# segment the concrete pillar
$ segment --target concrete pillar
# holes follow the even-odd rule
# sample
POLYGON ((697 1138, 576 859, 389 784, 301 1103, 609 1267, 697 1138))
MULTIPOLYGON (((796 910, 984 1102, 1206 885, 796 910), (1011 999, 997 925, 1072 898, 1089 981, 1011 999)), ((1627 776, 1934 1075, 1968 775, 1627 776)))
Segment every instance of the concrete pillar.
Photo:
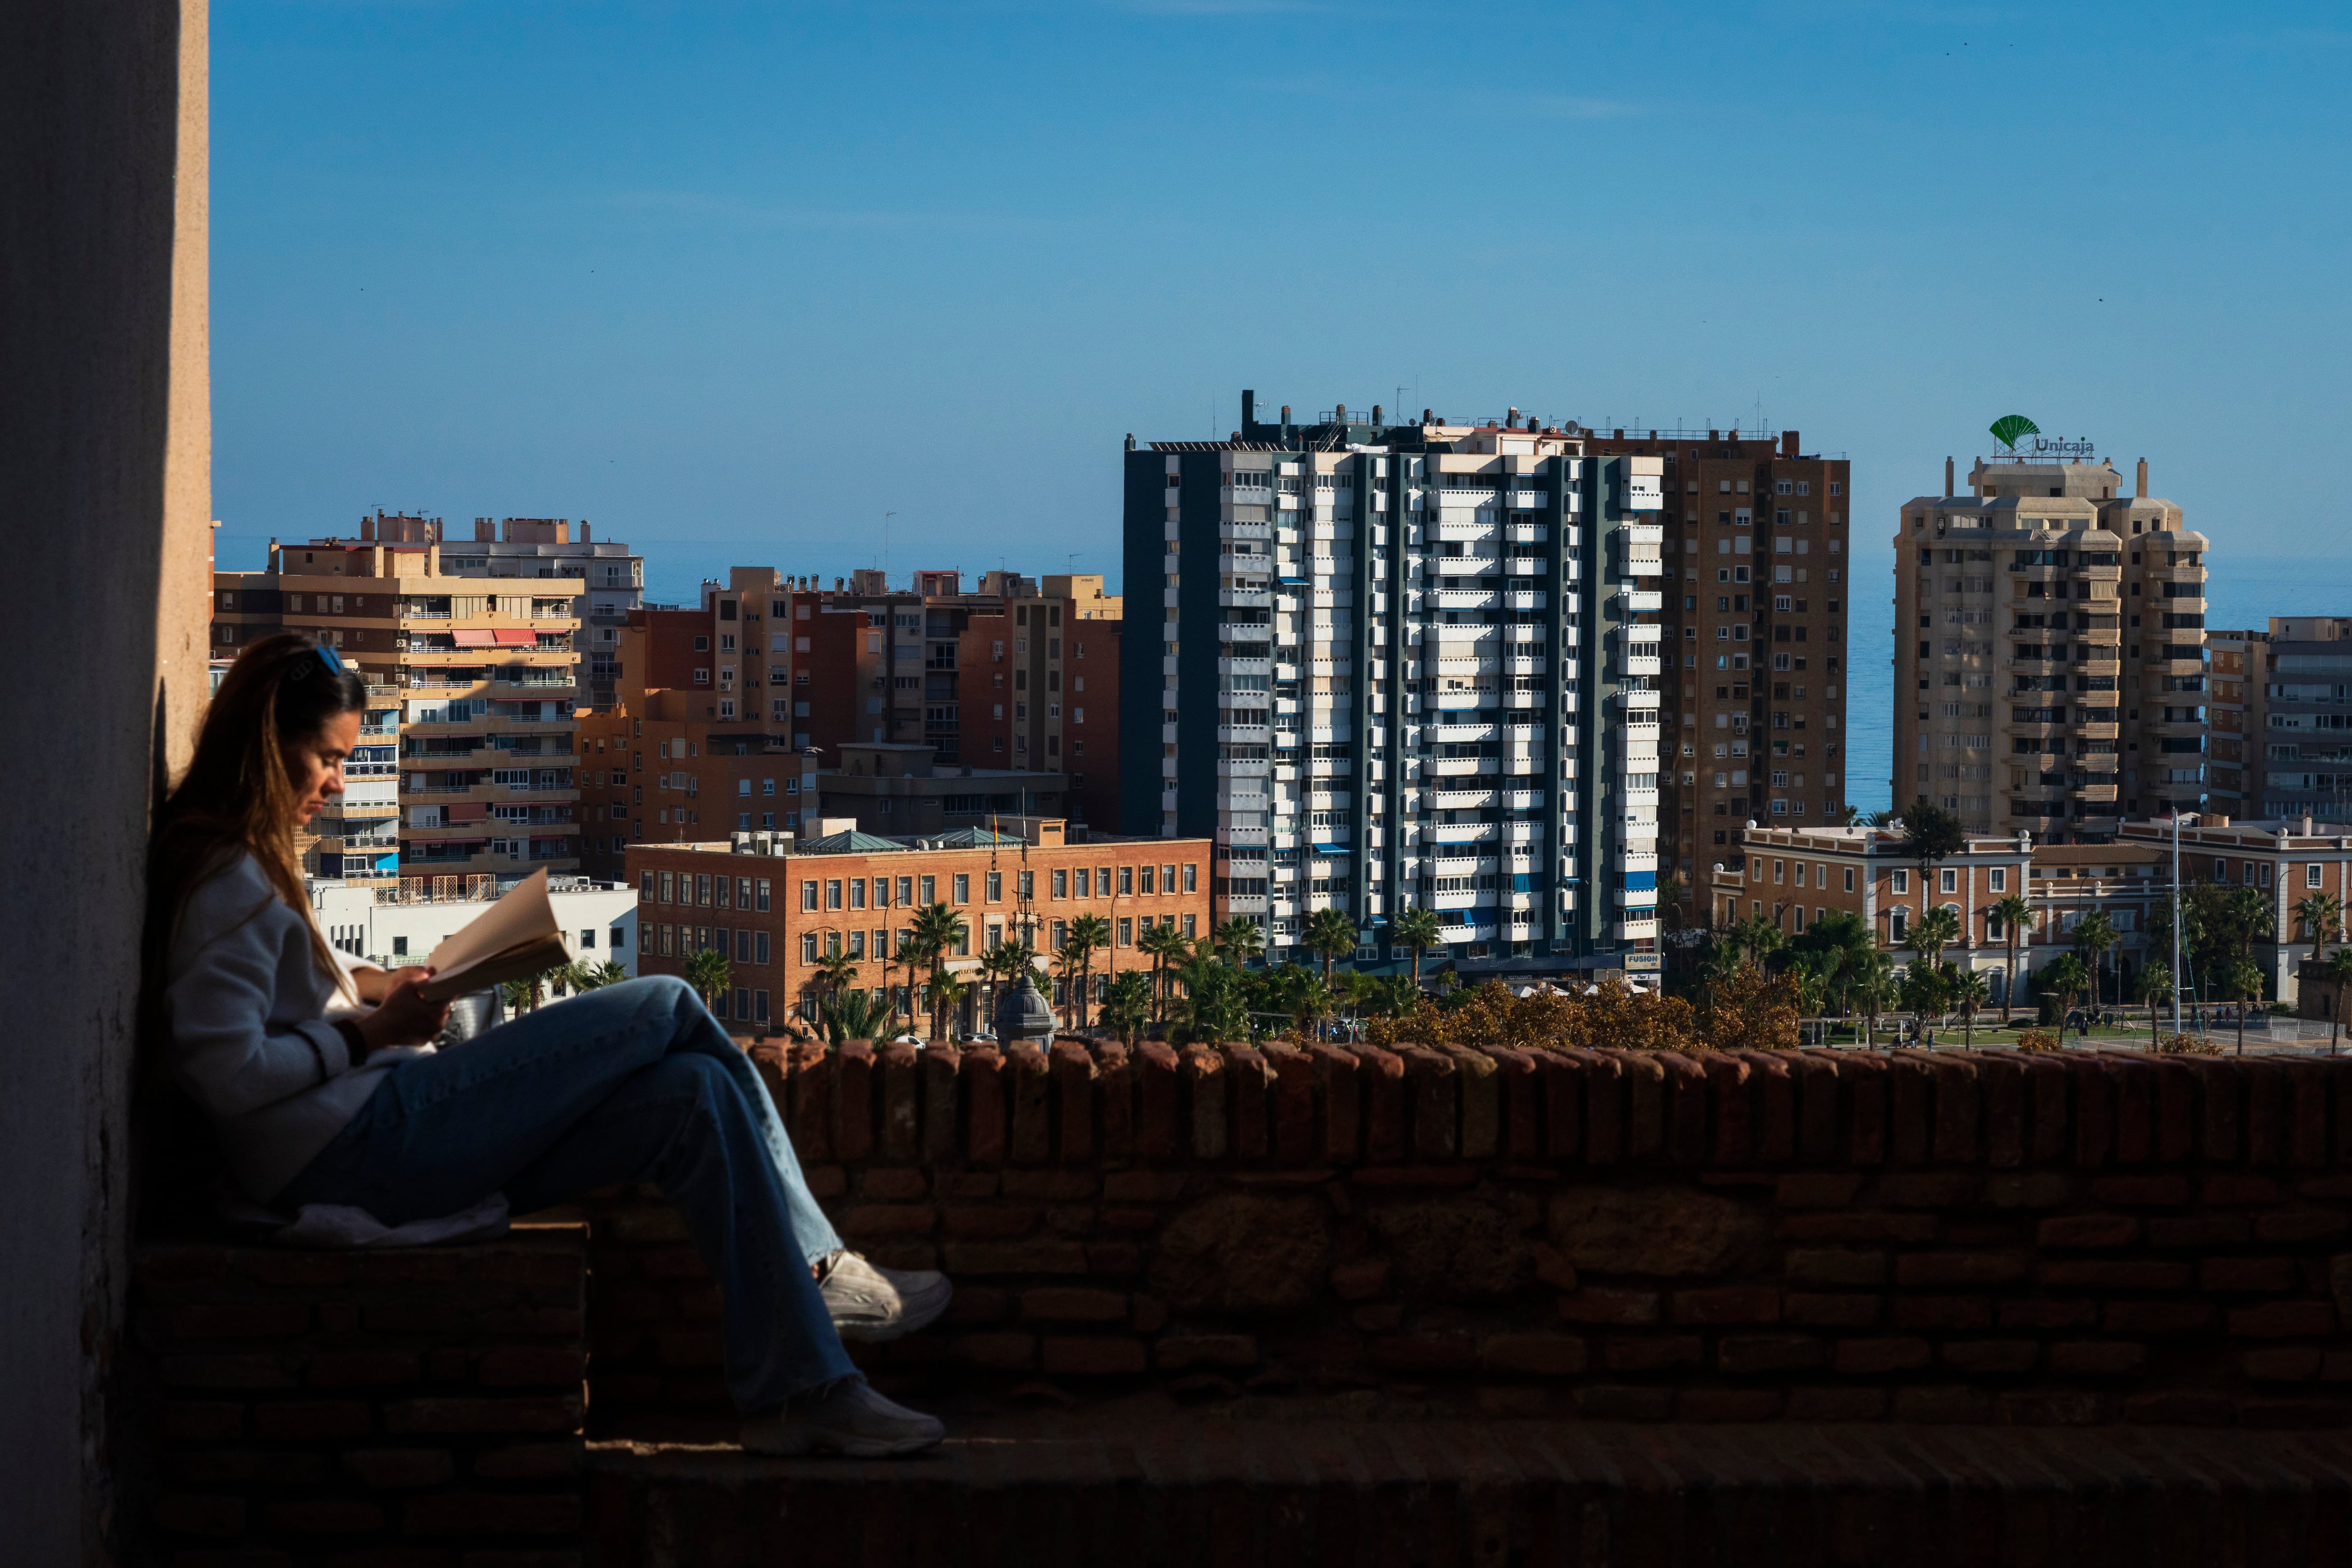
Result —
POLYGON ((0 386, 0 498, 22 595, 8 639, 16 696, 0 721, 8 755, 42 761, 0 771, 0 847, 14 887, 41 893, 0 901, 0 972, 14 1025, 0 1040, 0 1507, 9 1561, 79 1565, 130 1555, 120 1537, 135 1526, 106 1468, 131 1456, 129 1441, 109 1435, 109 1397, 121 1328, 132 1182, 128 1114, 142 908, 144 836, 154 793, 184 754, 206 686, 210 498, 207 342, 207 15, 205 0, 23 0, 10 10, 0 62, 0 339, 10 346, 0 386))

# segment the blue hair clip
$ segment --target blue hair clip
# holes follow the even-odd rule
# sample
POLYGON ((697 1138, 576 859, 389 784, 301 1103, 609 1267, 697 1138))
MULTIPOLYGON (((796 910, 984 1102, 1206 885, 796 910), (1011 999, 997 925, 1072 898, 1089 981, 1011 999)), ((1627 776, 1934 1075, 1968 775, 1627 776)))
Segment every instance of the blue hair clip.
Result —
POLYGON ((341 658, 338 650, 331 646, 321 644, 316 649, 320 660, 329 673, 340 677, 347 672, 345 664, 341 658))
POLYGON ((309 650, 314 657, 311 660, 298 662, 286 678, 292 683, 306 680, 310 674, 322 669, 335 677, 341 677, 347 673, 347 668, 337 650, 331 646, 320 644, 309 650))

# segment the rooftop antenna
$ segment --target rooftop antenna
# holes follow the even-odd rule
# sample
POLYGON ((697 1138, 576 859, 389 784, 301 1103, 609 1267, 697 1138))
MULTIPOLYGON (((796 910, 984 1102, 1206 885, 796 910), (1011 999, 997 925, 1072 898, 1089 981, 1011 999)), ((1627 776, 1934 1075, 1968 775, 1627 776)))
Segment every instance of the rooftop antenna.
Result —
POLYGON ((887 592, 888 559, 889 520, 895 516, 895 511, 886 511, 882 528, 882 542, 881 566, 884 577, 884 587, 887 592))

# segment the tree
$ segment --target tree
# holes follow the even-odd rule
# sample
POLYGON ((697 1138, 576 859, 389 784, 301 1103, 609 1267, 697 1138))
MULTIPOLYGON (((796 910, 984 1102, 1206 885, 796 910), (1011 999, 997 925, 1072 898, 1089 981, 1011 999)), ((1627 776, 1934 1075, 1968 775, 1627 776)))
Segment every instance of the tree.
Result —
POLYGON ((2243 1055, 2246 1008, 2249 1003, 2261 995, 2263 977, 2260 966, 2248 956, 2231 961, 2223 970, 2221 977, 2225 994, 2237 1001, 2237 1054, 2243 1055))
POLYGON ((625 981, 629 978, 625 966, 612 961, 598 962, 583 960, 566 964, 554 972, 558 983, 577 993, 583 993, 625 981))
POLYGON ((1931 967, 1941 965, 1941 952, 1959 937, 1959 916, 1948 907, 1937 906, 1927 909, 1910 927, 1905 939, 1906 944, 1920 954, 1931 967))
POLYGON ((715 995, 728 988, 730 983, 730 964, 727 954, 715 948, 708 948, 695 953, 687 961, 685 979, 708 1007, 715 995))
POLYGON ((1080 993, 1081 974, 1091 955, 1073 938, 1069 938, 1053 953, 1053 961, 1058 969, 1069 998, 1069 1021, 1075 1028, 1083 1005, 1080 993))
POLYGON ((2082 994, 2088 983, 2088 977, 2080 957, 2075 952, 2069 952, 2061 954, 2036 973, 2042 991, 2055 994, 2060 998, 2059 1025, 2062 1041, 2065 1020, 2076 997, 2082 994))
POLYGON ((1151 988, 1154 1018, 1165 1017, 1171 966, 1190 955, 1192 944, 1171 925, 1161 924, 1139 934, 1136 950, 1153 960, 1151 988))
POLYGON ((971 992, 971 984, 952 972, 941 970, 936 972, 929 982, 929 1003, 933 1021, 931 1040, 940 1041, 947 1038, 945 1022, 971 992))
POLYGON ((2011 1021, 2010 1015, 2022 981, 2018 969, 2018 952, 2021 932, 2030 928, 2033 920, 2033 908, 2021 894, 2011 893, 1992 905, 1988 911, 1989 918, 2001 926, 2008 951, 2008 968, 2005 984, 2001 1023, 2005 1028, 2011 1021))
POLYGON ((1956 816, 1920 795, 1903 814, 1902 841, 1906 851, 1920 866, 1923 895, 1927 889, 1927 872, 1938 862, 1967 850, 1967 833, 1956 816))
POLYGON ((2170 998, 2174 989, 2173 974, 2168 964, 2153 961, 2143 966, 2138 978, 2139 998, 2150 1007, 2151 1050, 2158 1048, 2159 1000, 2170 998))
POLYGON ((1345 910, 1327 908, 1313 912, 1309 917, 1303 934, 1303 944, 1321 958, 1321 974, 1327 987, 1330 981, 1334 961, 1339 956, 1351 953, 1357 945, 1358 930, 1354 918, 1345 910))
POLYGON ((2352 995, 2352 947, 2339 947, 2329 954, 2323 968, 2325 977, 2336 991, 2330 1041, 2330 1056, 2336 1055, 2347 994, 2352 995))
POLYGON ((2095 910, 2081 920, 2074 931, 2074 945, 2088 955, 2092 1009, 2096 1012, 2102 1004, 2102 986, 2100 977, 2103 955, 2116 945, 2119 940, 2111 921, 2104 910, 2095 910))
POLYGON ((1213 936, 1213 945, 1216 951, 1229 955, 1235 964, 1244 966, 1263 955, 1265 949, 1265 931, 1259 922, 1246 917, 1233 917, 1215 928, 1213 936))
POLYGON ((1734 924, 1727 934, 1727 940, 1749 961, 1760 965, 1784 944, 1787 938, 1776 921, 1759 911, 1734 924))
POLYGON ((859 962, 840 951, 828 952, 819 960, 812 981, 820 1012, 826 998, 856 984, 859 976, 859 962))
POLYGON ((1034 949, 1016 938, 1001 941, 982 956, 982 968, 991 977, 992 986, 986 1004, 992 1032, 999 993, 1014 983, 1019 977, 1033 971, 1036 953, 1034 949))
POLYGON ((969 941, 969 927, 949 903, 935 903, 917 909, 912 921, 912 941, 929 963, 932 1024, 930 1037, 936 1041, 944 1037, 943 1014, 939 993, 948 956, 969 941))
POLYGON ((1249 1030, 1245 993, 1240 984, 1243 972, 1210 954, 1196 954, 1180 968, 1177 978, 1184 992, 1183 1010, 1190 1040, 1206 1043, 1247 1037, 1249 1030))
POLYGON ((1952 999, 1961 1015, 1964 1026, 1964 1048, 1972 1048, 1972 1028, 1974 1016, 1990 1000, 1989 982, 1983 973, 1971 969, 1959 974, 1953 988, 1952 999))
POLYGON ((1924 957, 1907 967, 1901 986, 1901 997, 1905 1005, 1922 1020, 1932 1015, 1938 1016, 1947 1009, 1953 993, 1952 969, 1939 962, 1924 957))
POLYGON ((1865 963, 1858 967, 1853 984, 1853 994, 1864 1006, 1866 1017, 1865 1044, 1874 1043, 1876 1018, 1895 996, 1892 958, 1885 952, 1874 948, 1865 963))
POLYGON ((1292 1019, 1300 1035, 1318 1037, 1320 1022, 1331 1013, 1335 997, 1333 986, 1312 971, 1292 963, 1273 973, 1272 997, 1292 1019))
POLYGON ((2294 915, 2304 929, 2305 939, 2318 946, 2338 939, 2343 927, 2344 907, 2336 895, 2323 891, 2310 893, 2294 906, 2294 915))
POLYGON ((1066 951, 1075 950, 1077 956, 1078 989, 1076 999, 1076 1026, 1082 1032, 1087 1027, 1087 1006, 1090 991, 1092 959, 1097 951, 1109 950, 1113 933, 1108 922, 1100 916, 1087 914, 1071 921, 1066 951))
POLYGON ((1102 1001, 1101 1018, 1118 1031, 1121 1041, 1131 1043, 1135 1030, 1142 1025, 1151 1011, 1155 989, 1151 979, 1139 970, 1130 970, 1114 977, 1108 986, 1102 1001))
POLYGON ((1391 922, 1390 942, 1408 948, 1412 954, 1412 983, 1416 992, 1420 990, 1423 955, 1428 949, 1444 943, 1443 925, 1436 911, 1425 907, 1413 906, 1403 909, 1391 922))
POLYGON ((1705 1021, 1706 1042, 1717 1050, 1791 1049, 1798 1045, 1798 1024, 1801 1005, 1800 984, 1793 974, 1769 975, 1759 965, 1743 962, 1717 992, 1705 1021))
POLYGON ((833 996, 824 1004, 820 1013, 832 1043, 837 1045, 850 1039, 873 1039, 887 1030, 890 1018, 890 1007, 862 989, 851 989, 833 996))

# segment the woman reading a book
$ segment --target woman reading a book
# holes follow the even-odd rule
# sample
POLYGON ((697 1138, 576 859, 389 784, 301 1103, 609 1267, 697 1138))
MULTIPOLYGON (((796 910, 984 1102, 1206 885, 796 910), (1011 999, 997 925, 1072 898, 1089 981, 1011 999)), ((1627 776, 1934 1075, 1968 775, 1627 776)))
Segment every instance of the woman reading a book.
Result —
POLYGON ((448 1008, 421 994, 429 969, 377 970, 331 950, 312 918, 296 854, 296 833, 343 788, 343 764, 357 742, 366 687, 333 649, 283 633, 251 644, 225 678, 206 713, 191 765, 161 810, 151 849, 148 975, 161 1011, 155 1039, 175 1083, 212 1121, 232 1174, 252 1198, 288 1213, 308 1205, 350 1205, 392 1226, 457 1213, 498 1193, 524 1214, 614 1183, 655 1182, 678 1208, 723 1293, 727 1380, 744 1417, 744 1445, 765 1452, 909 1453, 939 1442, 941 1425, 877 1394, 846 1359, 842 1338, 887 1339, 925 1325, 945 1310, 950 1288, 939 1274, 883 1271, 845 1250, 811 1195, 769 1094, 749 1062, 682 981, 650 976, 599 989, 434 1053, 448 1008))

